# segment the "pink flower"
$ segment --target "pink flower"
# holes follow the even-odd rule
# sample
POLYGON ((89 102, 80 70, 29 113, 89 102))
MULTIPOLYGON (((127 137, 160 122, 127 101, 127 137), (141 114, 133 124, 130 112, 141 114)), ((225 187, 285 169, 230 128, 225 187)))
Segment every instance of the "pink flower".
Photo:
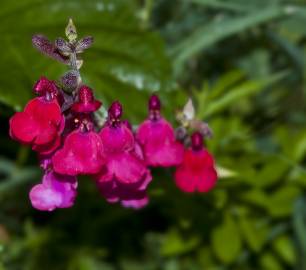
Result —
POLYGON ((91 174, 95 174, 99 172, 104 164, 103 145, 100 137, 93 129, 92 123, 88 117, 83 117, 81 122, 79 128, 68 135, 65 140, 62 148, 56 152, 52 158, 53 167, 56 172, 62 174, 68 175, 91 174))
POLYGON ((51 171, 45 173, 43 177, 42 183, 34 186, 31 190, 29 195, 33 207, 39 210, 44 211, 52 211, 57 208, 67 208, 71 207, 74 203, 75 198, 77 193, 77 181, 76 177, 69 176, 57 174, 51 171))
POLYGON ((89 87, 85 86, 81 86, 79 90, 79 101, 73 104, 72 109, 73 111, 81 113, 90 113, 95 111, 99 109, 99 107, 103 104, 99 101, 94 99, 94 97, 92 91, 89 87))
POLYGON ((56 99, 48 94, 50 99, 46 98, 46 96, 38 97, 31 100, 26 106, 23 112, 18 112, 13 115, 10 120, 10 134, 12 138, 26 144, 32 145, 33 150, 40 152, 47 153, 54 151, 60 144, 60 136, 64 127, 64 117, 62 116, 60 107, 56 99))
POLYGON ((144 163, 134 151, 135 143, 132 132, 127 125, 122 123, 120 119, 122 114, 122 105, 118 102, 114 102, 109 109, 109 115, 107 125, 102 129, 100 133, 106 157, 106 167, 100 171, 96 178, 98 187, 102 195, 110 202, 126 201, 139 200, 143 200, 143 206, 146 195, 145 191, 152 178, 144 163))
POLYGON ((207 192, 211 190, 215 185, 217 180, 217 173, 214 167, 214 160, 211 154, 207 150, 203 148, 203 136, 199 132, 195 132, 192 136, 192 148, 185 150, 182 164, 177 167, 175 174, 175 180, 176 184, 182 191, 187 192, 207 192))
POLYGON ((166 167, 178 165, 182 162, 183 154, 183 145, 175 140, 175 136, 174 131, 171 125, 165 119, 161 117, 160 112, 160 102, 157 96, 153 94, 149 101, 149 119, 144 121, 139 127, 137 132, 136 137, 143 149, 146 163, 151 166, 159 166, 166 167))

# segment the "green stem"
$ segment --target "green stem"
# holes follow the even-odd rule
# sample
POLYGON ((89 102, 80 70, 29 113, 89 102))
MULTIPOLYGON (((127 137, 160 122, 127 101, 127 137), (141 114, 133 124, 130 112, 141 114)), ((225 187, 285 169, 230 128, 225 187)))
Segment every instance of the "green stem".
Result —
POLYGON ((20 146, 18 151, 17 153, 16 162, 16 166, 18 167, 22 167, 24 165, 28 158, 30 152, 30 148, 26 146, 20 146))

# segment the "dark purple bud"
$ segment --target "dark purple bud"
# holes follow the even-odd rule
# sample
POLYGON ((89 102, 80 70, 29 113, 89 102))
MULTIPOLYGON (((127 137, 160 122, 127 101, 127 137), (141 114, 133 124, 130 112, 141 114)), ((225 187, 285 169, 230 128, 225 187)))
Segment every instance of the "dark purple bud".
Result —
POLYGON ((77 88, 78 84, 78 80, 79 76, 78 72, 74 71, 68 71, 68 72, 64 74, 64 75, 61 79, 62 84, 64 89, 65 90, 69 91, 74 90, 77 88))
POLYGON ((191 137, 191 142, 192 148, 195 152, 196 151, 203 149, 203 135, 199 132, 194 132, 191 137))
POLYGON ((108 111, 109 116, 109 120, 111 121, 115 121, 120 120, 120 119, 122 115, 122 106, 120 102, 118 101, 114 101, 116 102, 113 102, 108 111))
POLYGON ((32 38, 32 42, 33 46, 37 49, 42 53, 60 62, 67 64, 69 64, 69 58, 66 56, 62 55, 53 43, 48 40, 45 36, 41 35, 34 35, 32 38))
POLYGON ((160 111, 161 106, 160 101, 160 100, 157 95, 152 95, 149 100, 149 104, 148 104, 150 112, 151 111, 160 111))
POLYGON ((79 53, 85 50, 86 49, 88 49, 92 45, 94 40, 93 37, 89 36, 87 37, 85 37, 77 42, 76 47, 76 52, 79 53))
POLYGON ((62 38, 57 38, 55 41, 55 45, 57 49, 65 55, 69 55, 72 51, 72 50, 68 42, 67 42, 62 38))

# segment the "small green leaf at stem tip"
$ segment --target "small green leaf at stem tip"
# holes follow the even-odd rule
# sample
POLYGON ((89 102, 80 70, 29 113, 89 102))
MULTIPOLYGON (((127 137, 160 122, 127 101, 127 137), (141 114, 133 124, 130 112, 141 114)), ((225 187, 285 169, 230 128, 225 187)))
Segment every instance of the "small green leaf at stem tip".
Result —
POLYGON ((72 19, 70 18, 68 23, 65 29, 65 33, 67 38, 68 38, 69 42, 75 42, 77 38, 77 31, 72 19))

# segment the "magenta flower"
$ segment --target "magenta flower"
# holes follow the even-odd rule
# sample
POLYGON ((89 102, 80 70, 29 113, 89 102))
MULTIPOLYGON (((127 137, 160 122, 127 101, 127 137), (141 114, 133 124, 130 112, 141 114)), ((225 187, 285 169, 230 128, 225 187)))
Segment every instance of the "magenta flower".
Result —
POLYGON ((76 177, 57 174, 51 171, 45 173, 43 177, 42 183, 34 186, 31 190, 29 194, 32 206, 37 209, 43 211, 52 211, 58 208, 67 208, 71 207, 74 203, 75 198, 77 194, 77 181, 76 177))
POLYGON ((122 114, 122 105, 118 102, 114 102, 109 109, 109 115, 107 125, 101 130, 100 135, 102 140, 106 158, 106 166, 97 176, 97 185, 101 193, 109 202, 113 202, 135 200, 143 200, 146 195, 145 190, 148 184, 151 180, 151 176, 144 163, 134 152, 134 146, 135 144, 132 132, 127 126, 128 125, 122 123, 120 119, 122 114))
POLYGON ((56 172, 62 174, 76 176, 74 175, 89 174, 95 174, 99 172, 104 164, 103 148, 101 139, 97 133, 91 130, 89 131, 83 131, 80 129, 78 129, 69 134, 66 138, 64 142, 64 146, 53 155, 52 159, 53 167, 56 172))
POLYGON ((199 132, 195 132, 192 136, 192 145, 191 149, 185 149, 184 156, 182 164, 177 167, 175 174, 175 180, 176 184, 182 191, 187 192, 207 192, 211 190, 215 185, 217 180, 217 173, 214 167, 214 160, 211 154, 207 150, 203 148, 203 136, 199 132))
POLYGON ((29 101, 23 112, 18 112, 13 115, 10 120, 10 134, 12 138, 25 144, 32 145, 33 150, 46 154, 55 150, 60 144, 60 136, 64 128, 64 118, 61 113, 61 109, 55 97, 55 90, 54 85, 49 82, 52 86, 49 85, 45 88, 41 86, 36 88, 36 87, 41 81, 41 80, 36 83, 35 88, 37 92, 43 95, 43 96, 35 98, 29 101))
POLYGON ((160 111, 160 103, 159 99, 156 95, 152 95, 149 101, 149 119, 145 120, 139 127, 137 132, 136 137, 143 149, 146 163, 151 166, 159 166, 166 167, 178 165, 182 162, 183 154, 183 145, 175 140, 175 136, 174 131, 171 125, 161 116, 160 111))

